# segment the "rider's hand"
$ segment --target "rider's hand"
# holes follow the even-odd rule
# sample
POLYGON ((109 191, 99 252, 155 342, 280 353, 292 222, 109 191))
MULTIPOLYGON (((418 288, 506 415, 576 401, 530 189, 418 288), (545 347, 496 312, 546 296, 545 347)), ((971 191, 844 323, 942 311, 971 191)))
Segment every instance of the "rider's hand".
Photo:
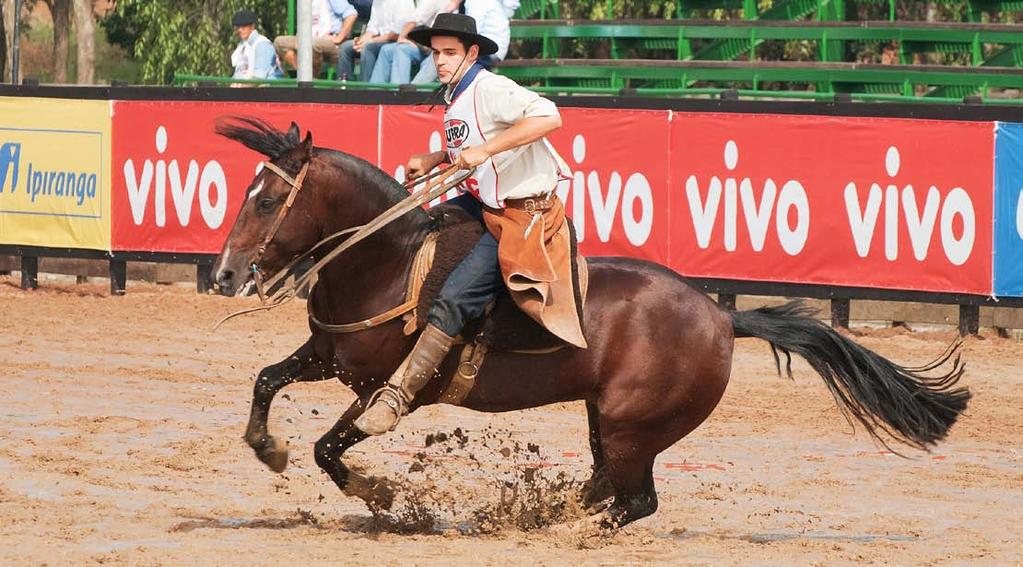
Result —
POLYGON ((473 147, 467 148, 460 153, 459 159, 457 165, 463 169, 467 169, 481 165, 483 163, 491 157, 491 154, 484 149, 482 145, 473 147))
POLYGON ((344 42, 346 37, 339 33, 337 34, 331 34, 329 37, 333 44, 338 45, 344 42))
POLYGON ((411 180, 420 177, 428 173, 443 162, 446 157, 445 152, 439 151, 437 152, 412 155, 406 166, 406 179, 411 180))

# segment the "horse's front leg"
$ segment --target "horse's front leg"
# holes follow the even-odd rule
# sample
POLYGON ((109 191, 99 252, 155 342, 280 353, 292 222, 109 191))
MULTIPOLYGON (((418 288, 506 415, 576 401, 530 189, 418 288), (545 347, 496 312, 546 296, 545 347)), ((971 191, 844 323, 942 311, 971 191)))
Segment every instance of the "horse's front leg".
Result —
POLYGON ((288 451, 286 442, 269 435, 267 425, 270 407, 275 395, 284 387, 295 382, 318 381, 334 377, 336 373, 328 372, 328 366, 314 353, 311 339, 285 360, 261 370, 254 386, 250 417, 244 438, 247 443, 255 452, 258 458, 276 473, 283 472, 287 465, 288 451))
POLYGON ((390 509, 395 495, 395 490, 391 482, 386 479, 377 477, 368 477, 351 470, 342 462, 341 457, 346 450, 370 436, 354 426, 354 421, 362 414, 366 407, 366 399, 356 399, 332 428, 315 443, 314 454, 316 463, 325 472, 344 493, 361 499, 372 509, 390 509))

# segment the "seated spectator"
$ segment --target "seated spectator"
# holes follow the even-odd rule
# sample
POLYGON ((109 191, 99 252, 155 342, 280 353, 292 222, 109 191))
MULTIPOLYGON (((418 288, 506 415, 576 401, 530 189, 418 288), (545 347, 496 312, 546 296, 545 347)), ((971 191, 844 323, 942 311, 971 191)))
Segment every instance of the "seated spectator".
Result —
POLYGON ((233 78, 242 79, 271 79, 283 76, 277 61, 273 45, 270 41, 256 30, 257 16, 252 10, 242 9, 235 13, 232 19, 232 24, 241 41, 231 56, 231 62, 234 69, 233 78))
MULTIPOLYGON (((338 45, 345 41, 351 33, 357 18, 357 12, 347 0, 311 0, 313 67, 313 76, 319 76, 321 64, 325 62, 334 65, 338 60, 339 49, 338 45)), ((296 56, 297 48, 297 36, 278 36, 273 43, 277 53, 282 62, 293 68, 297 68, 296 56)))
POLYGON ((430 52, 409 39, 407 34, 417 26, 432 26, 434 20, 439 13, 452 11, 456 7, 451 0, 419 0, 412 18, 404 26, 396 42, 383 46, 380 50, 370 81, 376 83, 404 84, 409 83, 413 66, 418 65, 425 59, 430 52))
POLYGON ((405 22, 411 19, 414 9, 413 0, 374 0, 370 19, 363 34, 354 40, 348 40, 340 45, 336 73, 339 80, 354 79, 354 61, 357 55, 360 60, 359 81, 368 82, 371 78, 378 54, 382 47, 397 40, 405 22))
MULTIPOLYGON (((452 12, 464 7, 464 13, 476 20, 478 33, 483 36, 492 39, 498 46, 498 53, 479 57, 478 62, 489 70, 506 56, 510 41, 510 24, 503 5, 500 0, 457 0, 453 3, 452 12)), ((432 57, 428 57, 423 60, 419 71, 412 81, 413 84, 432 83, 437 81, 437 74, 432 57)))
POLYGON ((371 17, 371 12, 373 0, 349 0, 351 5, 356 9, 359 19, 368 21, 371 17))

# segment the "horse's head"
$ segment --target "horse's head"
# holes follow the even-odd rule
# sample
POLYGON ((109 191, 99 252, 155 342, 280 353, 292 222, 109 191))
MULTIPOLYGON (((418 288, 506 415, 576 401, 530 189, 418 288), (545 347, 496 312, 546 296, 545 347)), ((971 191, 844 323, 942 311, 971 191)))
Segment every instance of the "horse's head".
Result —
POLYGON ((305 180, 313 154, 311 133, 301 140, 298 125, 293 122, 287 132, 278 131, 268 124, 256 119, 238 118, 236 122, 220 122, 216 129, 219 134, 237 141, 269 158, 266 166, 256 175, 246 190, 244 202, 233 227, 213 267, 213 273, 221 295, 235 296, 252 281, 255 270, 264 275, 272 275, 293 258, 312 247, 321 235, 320 223, 315 221, 319 214, 311 189, 312 184, 305 180))

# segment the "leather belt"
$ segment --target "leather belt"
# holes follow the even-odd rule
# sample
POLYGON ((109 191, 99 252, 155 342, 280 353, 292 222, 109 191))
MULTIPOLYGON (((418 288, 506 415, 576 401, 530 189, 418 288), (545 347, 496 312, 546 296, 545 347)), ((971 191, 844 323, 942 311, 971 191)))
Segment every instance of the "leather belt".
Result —
POLYGON ((548 198, 505 199, 504 203, 506 207, 522 210, 530 214, 545 211, 553 207, 555 202, 556 196, 552 196, 548 198))

